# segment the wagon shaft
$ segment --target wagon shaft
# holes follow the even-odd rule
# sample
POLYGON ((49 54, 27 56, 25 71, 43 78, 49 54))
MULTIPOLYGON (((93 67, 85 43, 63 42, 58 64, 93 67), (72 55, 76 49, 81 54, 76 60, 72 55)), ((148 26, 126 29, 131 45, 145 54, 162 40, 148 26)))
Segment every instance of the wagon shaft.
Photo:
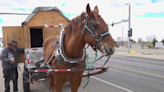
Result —
POLYGON ((100 69, 104 70, 105 68, 105 70, 109 68, 109 66, 105 66, 103 67, 97 67, 86 69, 74 69, 76 68, 68 69, 54 69, 40 70, 29 70, 29 73, 33 73, 42 72, 53 72, 51 71, 56 72, 71 72, 69 71, 74 72, 78 71, 91 70, 89 71, 100 69))
POLYGON ((107 69, 109 68, 103 68, 105 69, 100 69, 102 70, 94 73, 92 73, 88 75, 87 73, 87 75, 83 75, 83 77, 93 76, 94 75, 101 74, 109 70, 107 69))

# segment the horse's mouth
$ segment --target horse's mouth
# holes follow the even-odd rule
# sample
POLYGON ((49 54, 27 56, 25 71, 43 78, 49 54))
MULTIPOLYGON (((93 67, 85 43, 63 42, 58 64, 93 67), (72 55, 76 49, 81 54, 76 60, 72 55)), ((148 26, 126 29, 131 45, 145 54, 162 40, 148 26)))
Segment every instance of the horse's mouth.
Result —
POLYGON ((111 46, 105 47, 107 46, 102 45, 101 47, 101 51, 104 56, 110 56, 114 54, 115 50, 116 49, 111 46))

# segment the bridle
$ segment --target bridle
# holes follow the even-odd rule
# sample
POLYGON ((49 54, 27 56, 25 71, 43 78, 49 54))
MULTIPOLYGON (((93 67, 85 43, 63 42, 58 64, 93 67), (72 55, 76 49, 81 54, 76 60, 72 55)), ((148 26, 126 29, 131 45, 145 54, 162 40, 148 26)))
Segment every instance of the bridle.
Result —
MULTIPOLYGON (((84 22, 85 20, 85 22, 83 26, 83 38, 87 30, 89 32, 91 36, 95 38, 96 42, 95 47, 91 47, 96 51, 97 51, 97 48, 100 43, 101 45, 101 49, 102 49, 104 53, 106 53, 104 49, 104 47, 101 42, 102 38, 108 35, 110 35, 110 33, 109 32, 105 32, 99 33, 100 34, 95 33, 95 31, 98 27, 98 25, 94 23, 93 18, 92 16, 89 20, 88 18, 88 14, 86 12, 85 18, 84 22), (90 30, 88 27, 88 26, 91 28, 90 30), (90 21, 92 22, 89 22, 90 21)), ((98 17, 101 15, 97 15, 98 17)))

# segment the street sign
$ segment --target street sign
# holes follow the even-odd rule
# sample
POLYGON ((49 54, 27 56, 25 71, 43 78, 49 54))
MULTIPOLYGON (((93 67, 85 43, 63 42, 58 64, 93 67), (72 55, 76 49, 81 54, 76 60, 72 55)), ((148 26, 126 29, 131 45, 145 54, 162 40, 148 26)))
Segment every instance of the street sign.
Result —
POLYGON ((124 22, 128 22, 128 20, 122 19, 121 22, 115 22, 114 24, 114 22, 110 25, 107 26, 113 26, 117 24, 123 23, 124 22))
POLYGON ((122 18, 121 22, 125 22, 127 20, 123 19, 122 18))

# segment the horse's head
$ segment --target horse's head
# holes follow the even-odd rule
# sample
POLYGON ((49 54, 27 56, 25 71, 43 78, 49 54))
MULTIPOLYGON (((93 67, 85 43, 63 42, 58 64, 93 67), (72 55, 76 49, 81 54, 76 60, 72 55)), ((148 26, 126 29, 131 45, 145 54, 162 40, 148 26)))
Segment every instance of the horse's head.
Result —
POLYGON ((107 24, 105 22, 101 16, 100 17, 99 11, 97 6, 96 5, 93 11, 91 11, 89 4, 88 4, 86 8, 86 10, 87 12, 82 15, 81 14, 82 19, 83 31, 84 41, 94 48, 95 48, 95 50, 99 49, 102 53, 108 56, 112 55, 115 51, 115 44, 113 39, 110 33, 109 32, 107 24))

